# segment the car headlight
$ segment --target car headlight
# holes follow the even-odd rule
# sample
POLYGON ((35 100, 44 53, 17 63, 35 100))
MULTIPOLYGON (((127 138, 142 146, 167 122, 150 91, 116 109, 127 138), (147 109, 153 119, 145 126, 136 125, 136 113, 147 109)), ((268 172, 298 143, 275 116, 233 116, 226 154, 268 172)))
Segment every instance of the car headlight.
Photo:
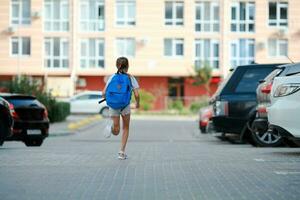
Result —
POLYGON ((296 83, 291 83, 289 84, 283 84, 278 86, 275 91, 273 95, 275 97, 281 97, 290 95, 300 90, 300 84, 296 83))

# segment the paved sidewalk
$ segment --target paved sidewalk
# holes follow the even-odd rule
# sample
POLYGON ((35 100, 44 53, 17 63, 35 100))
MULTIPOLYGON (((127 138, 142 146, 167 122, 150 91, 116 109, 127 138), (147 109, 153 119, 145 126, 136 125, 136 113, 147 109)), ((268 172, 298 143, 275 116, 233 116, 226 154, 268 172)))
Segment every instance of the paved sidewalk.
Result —
POLYGON ((175 115, 177 114, 171 115, 149 115, 135 114, 133 113, 131 117, 133 119, 142 120, 146 120, 163 121, 195 121, 199 118, 198 117, 197 115, 175 115))

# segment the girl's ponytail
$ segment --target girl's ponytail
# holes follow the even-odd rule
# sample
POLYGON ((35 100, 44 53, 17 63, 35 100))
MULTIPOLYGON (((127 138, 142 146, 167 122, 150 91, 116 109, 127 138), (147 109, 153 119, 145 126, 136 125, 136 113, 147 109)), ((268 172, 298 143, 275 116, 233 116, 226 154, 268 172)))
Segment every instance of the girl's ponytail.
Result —
POLYGON ((125 57, 119 57, 116 62, 116 65, 118 69, 117 73, 126 73, 128 69, 129 65, 128 59, 125 57))

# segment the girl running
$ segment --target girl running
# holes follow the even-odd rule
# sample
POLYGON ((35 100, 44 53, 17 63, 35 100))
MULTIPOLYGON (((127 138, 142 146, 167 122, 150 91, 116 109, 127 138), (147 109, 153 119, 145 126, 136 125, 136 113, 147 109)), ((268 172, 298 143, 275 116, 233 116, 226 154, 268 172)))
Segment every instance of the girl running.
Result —
MULTIPOLYGON (((118 158, 122 160, 126 159, 127 157, 125 150, 129 134, 130 116, 131 111, 131 107, 129 103, 125 108, 119 109, 114 109, 110 107, 109 108, 109 112, 111 119, 106 128, 105 133, 105 137, 109 138, 111 135, 111 133, 116 136, 119 134, 120 130, 120 117, 121 115, 123 125, 122 134, 121 146, 120 150, 118 154, 118 158)), ((133 93, 136 101, 136 104, 134 108, 138 109, 140 105, 139 104, 140 99, 139 98, 139 85, 136 79, 128 73, 129 63, 128 59, 125 57, 119 57, 116 61, 116 66, 118 70, 119 71, 115 74, 114 74, 109 78, 103 91, 103 96, 105 99, 106 95, 106 90, 109 84, 112 80, 115 75, 116 77, 116 74, 124 74, 128 75, 133 93)))

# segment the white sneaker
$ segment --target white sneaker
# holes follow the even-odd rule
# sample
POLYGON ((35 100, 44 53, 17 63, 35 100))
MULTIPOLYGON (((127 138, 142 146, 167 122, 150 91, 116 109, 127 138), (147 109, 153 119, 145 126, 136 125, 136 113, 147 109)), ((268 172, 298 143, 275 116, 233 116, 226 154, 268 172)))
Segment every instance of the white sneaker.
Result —
POLYGON ((118 153, 118 159, 123 160, 127 159, 127 154, 126 156, 125 152, 121 151, 118 153))
POLYGON ((105 126, 103 134, 105 138, 110 138, 112 133, 112 131, 111 133, 112 129, 113 121, 110 119, 108 119, 105 126))

